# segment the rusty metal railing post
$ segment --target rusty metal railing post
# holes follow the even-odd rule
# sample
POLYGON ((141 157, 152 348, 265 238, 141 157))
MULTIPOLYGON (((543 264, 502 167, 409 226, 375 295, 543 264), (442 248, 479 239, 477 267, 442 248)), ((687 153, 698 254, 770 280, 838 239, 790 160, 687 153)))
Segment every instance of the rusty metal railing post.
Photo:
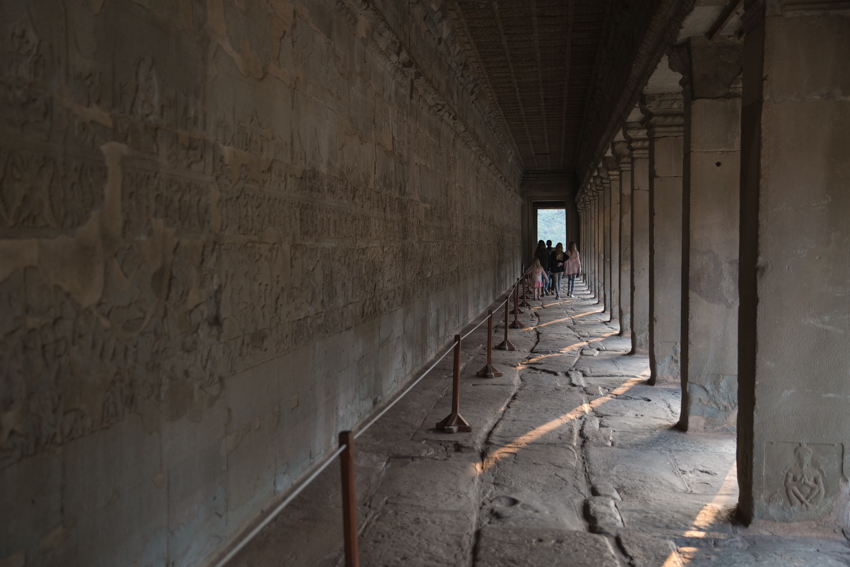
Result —
POLYGON ((460 376, 461 342, 461 336, 456 334, 455 338, 454 363, 452 399, 452 406, 451 413, 441 421, 436 424, 436 429, 449 433, 464 432, 472 432, 472 426, 459 414, 460 376))
POLYGON ((344 522, 344 533, 345 567, 359 567, 356 496, 354 458, 354 435, 352 431, 342 431, 339 435, 339 445, 345 445, 346 449, 340 456, 342 479, 343 518, 344 522))
POLYGON ((492 365, 492 352, 493 346, 492 342, 493 332, 493 314, 492 310, 488 310, 488 329, 487 352, 487 358, 485 366, 475 374, 479 377, 490 378, 499 377, 504 374, 500 372, 492 365))
POLYGON ((511 312, 514 316, 514 321, 510 324, 510 328, 518 329, 519 328, 524 328, 524 326, 517 318, 517 314, 521 314, 524 312, 519 309, 518 302, 518 289, 519 285, 518 282, 514 289, 514 310, 511 312))
POLYGON ((523 275, 522 277, 523 289, 522 297, 522 301, 519 306, 527 308, 532 307, 527 301, 527 291, 528 293, 527 284, 527 276, 523 275))
MULTIPOLYGON (((510 312, 515 315, 519 314, 523 314, 524 312, 519 306, 518 297, 520 280, 517 280, 514 290, 514 309, 510 312)), ((514 328, 516 327, 511 327, 514 328)))
POLYGON ((509 339, 509 299, 505 301, 505 306, 504 335, 504 341, 495 347, 497 350, 515 351, 516 348, 509 339))

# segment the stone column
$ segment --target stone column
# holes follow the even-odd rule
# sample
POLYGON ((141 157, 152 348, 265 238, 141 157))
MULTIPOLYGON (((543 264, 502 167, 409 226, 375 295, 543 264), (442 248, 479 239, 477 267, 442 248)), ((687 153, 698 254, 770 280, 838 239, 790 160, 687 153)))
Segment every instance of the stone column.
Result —
POLYGON ((581 237, 577 245, 581 255, 582 265, 582 271, 585 275, 584 278, 587 282, 587 268, 585 255, 585 251, 588 245, 589 233, 588 227, 589 223, 588 216, 588 205, 586 189, 580 192, 580 200, 578 204, 581 217, 581 237))
POLYGON ((640 123, 629 122, 624 133, 629 143, 632 160, 632 201, 631 266, 632 354, 647 354, 649 347, 649 154, 646 130, 640 123))
POLYGON ((742 66, 742 43, 720 39, 712 41, 695 36, 674 51, 670 59, 672 67, 683 74, 685 121, 683 183, 682 330, 681 376, 682 392, 681 428, 692 431, 736 426, 737 412, 737 345, 740 143, 740 77, 742 66))
POLYGON ((807 521, 834 518, 850 529, 850 370, 850 152, 850 17, 845 2, 754 2, 745 2, 745 35, 742 103, 740 253, 738 471, 741 513, 745 520, 807 521))
POLYGON ((596 224, 596 243, 595 247, 596 251, 595 258, 597 278, 597 304, 601 305, 604 312, 605 300, 607 289, 605 288, 604 273, 605 252, 604 249, 604 193, 601 178, 598 174, 594 176, 594 183, 596 198, 595 204, 597 221, 596 224))
POLYGON ((602 188, 598 174, 593 176, 593 213, 596 218, 594 225, 593 246, 593 264, 594 278, 596 290, 596 304, 605 306, 604 267, 604 263, 605 259, 603 251, 602 232, 602 188))
POLYGON ((607 170, 603 167, 601 170, 600 180, 602 188, 602 210, 603 214, 601 226, 602 231, 603 251, 604 262, 603 265, 603 287, 605 291, 603 307, 605 312, 609 314, 609 320, 612 313, 612 302, 613 288, 612 284, 611 229, 611 185, 607 175, 607 170))
POLYGON ((595 296, 595 280, 593 259, 594 239, 595 232, 594 223, 594 217, 593 196, 589 185, 585 190, 587 193, 587 213, 588 219, 586 249, 584 255, 584 269, 586 276, 586 281, 587 291, 593 296, 595 296))
POLYGON ((614 221, 619 224, 619 263, 619 273, 615 276, 619 281, 619 308, 620 336, 631 336, 631 181, 631 157, 628 147, 628 143, 624 141, 618 141, 613 144, 612 148, 616 159, 619 171, 618 179, 619 183, 619 218, 614 221))
POLYGON ((681 93, 644 95, 641 106, 647 114, 650 162, 650 187, 649 310, 649 325, 650 385, 661 381, 680 381, 681 325, 682 235, 682 184, 683 162, 683 101, 681 93))
POLYGON ((610 262, 610 322, 618 322, 620 317, 620 300, 621 292, 619 278, 620 253, 619 249, 620 233, 620 204, 619 171, 616 158, 612 156, 605 156, 605 162, 609 183, 610 213, 608 217, 610 240, 609 250, 610 262))

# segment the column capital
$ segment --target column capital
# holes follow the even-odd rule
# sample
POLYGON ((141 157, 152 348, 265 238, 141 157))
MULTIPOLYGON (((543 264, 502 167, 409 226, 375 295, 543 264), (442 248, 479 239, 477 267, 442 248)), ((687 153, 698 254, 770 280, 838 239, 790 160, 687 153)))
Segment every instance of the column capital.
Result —
POLYGON ((627 122, 624 131, 624 137, 626 138, 631 155, 633 159, 637 159, 641 158, 646 159, 649 157, 649 141, 647 133, 647 129, 643 126, 642 122, 627 122))
POLYGON ((620 171, 630 171, 632 166, 631 159, 631 152, 628 141, 620 141, 612 143, 612 153, 613 153, 620 171))
POLYGON ((741 96, 741 77, 743 66, 743 41, 718 37, 712 41, 702 36, 690 37, 685 43, 673 48, 669 58, 669 68, 682 75, 681 84, 685 101, 707 98, 736 98, 741 96))
MULTIPOLYGON (((603 158, 603 162, 609 181, 612 183, 618 182, 620 177, 620 171, 619 160, 616 156, 612 155, 610 156, 606 156, 603 158)), ((613 147, 612 152, 613 154, 613 147)))
POLYGON ((646 94, 642 95, 640 105, 645 115, 644 124, 647 129, 647 135, 650 139, 682 136, 684 132, 684 99, 681 92, 670 93, 646 94))

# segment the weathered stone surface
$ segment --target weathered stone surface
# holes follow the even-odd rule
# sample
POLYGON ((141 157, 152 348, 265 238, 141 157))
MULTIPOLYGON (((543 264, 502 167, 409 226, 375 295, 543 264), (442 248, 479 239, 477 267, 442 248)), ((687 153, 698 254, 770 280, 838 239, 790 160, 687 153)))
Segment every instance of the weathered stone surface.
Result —
POLYGON ((608 541, 604 537, 575 531, 502 528, 485 527, 481 532, 474 564, 488 567, 524 564, 544 565, 561 565, 565 567, 616 567, 618 563, 608 541))
POLYGON ((674 543, 671 538, 666 538, 645 532, 639 529, 620 529, 617 534, 617 541, 629 558, 631 564, 635 567, 655 567, 659 566, 676 567, 684 567, 685 565, 674 543))
POLYGON ((590 519, 591 527, 596 533, 607 533, 609 529, 614 528, 622 527, 623 523, 619 513, 616 507, 616 503, 614 499, 606 496, 593 496, 586 501, 588 515, 590 519))
POLYGON ((52 1, 3 1, 0 19, 3 57, 0 120, 0 344, 4 369, 0 391, 0 467, 10 479, 59 451, 58 478, 44 478, 43 498, 19 520, 31 533, 8 533, 0 559, 25 548, 28 564, 98 565, 122 563, 192 565, 205 561, 334 445, 338 432, 362 421, 512 281, 519 268, 519 166, 490 100, 477 94, 481 71, 471 72, 456 21, 431 6, 302 0, 262 4, 214 0, 207 2, 87 2, 57 10, 52 1), (50 537, 52 552, 41 552, 38 541, 50 537))
MULTIPOLYGON (((846 539, 834 525, 814 525, 807 530, 781 524, 741 526, 732 522, 737 493, 734 464, 735 438, 728 432, 686 433, 674 428, 681 401, 673 386, 648 386, 637 376, 590 376, 586 387, 573 386, 570 376, 581 377, 576 370, 562 377, 519 364, 515 381, 492 387, 467 375, 464 367, 464 385, 470 389, 504 390, 509 384, 514 390, 497 409, 491 396, 462 397, 462 413, 479 414, 484 406, 496 417, 479 452, 460 436, 432 433, 428 407, 446 392, 450 365, 439 366, 439 377, 421 383, 358 441, 357 478, 361 560, 374 564, 457 565, 524 564, 685 566, 685 556, 748 563, 768 556, 780 566, 841 560, 847 555, 846 539), (606 415, 606 406, 629 417, 606 415)), ((286 559, 297 564, 336 565, 342 552, 339 534, 339 471, 334 466, 301 497, 236 560, 238 565, 260 565, 286 559)), ((527 346, 516 361, 536 356, 527 346)), ((576 329, 579 323, 568 319, 557 324, 576 329)), ((479 352, 471 336, 467 348, 479 352)))
POLYGON ((742 514, 747 520, 808 521, 830 517, 838 504, 841 517, 847 518, 849 507, 836 480, 846 478, 850 415, 845 411, 850 388, 848 379, 850 322, 846 307, 848 284, 850 232, 846 219, 850 208, 847 161, 840 148, 847 147, 850 100, 845 61, 826 69, 823 45, 843 52, 850 43, 846 33, 847 15, 831 3, 810 12, 772 10, 764 14, 751 10, 744 52, 742 107, 741 193, 750 197, 741 201, 739 345, 738 353, 739 399, 739 456, 742 514), (800 286, 807 290, 804 298, 799 297, 800 286))

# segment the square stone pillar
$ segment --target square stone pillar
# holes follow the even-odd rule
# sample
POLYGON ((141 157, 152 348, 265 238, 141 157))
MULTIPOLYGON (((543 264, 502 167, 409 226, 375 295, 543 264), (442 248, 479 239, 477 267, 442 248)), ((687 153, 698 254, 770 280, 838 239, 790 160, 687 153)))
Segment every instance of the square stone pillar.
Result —
POLYGON ((619 277, 620 265, 620 253, 619 249, 620 233, 620 205, 619 170, 616 158, 612 156, 606 156, 604 159, 608 182, 607 190, 609 195, 610 211, 607 220, 609 228, 610 286, 610 322, 619 322, 620 312, 620 297, 621 293, 619 277))
POLYGON ((604 284, 604 239, 603 232, 604 204, 603 206, 604 194, 600 178, 597 173, 594 178, 595 201, 594 201, 596 220, 595 227, 596 231, 595 236, 595 256, 596 290, 597 304, 602 305, 604 310, 606 290, 604 284))
POLYGON ((629 122, 624 132, 629 144, 632 161, 631 171, 632 175, 631 258, 631 284, 630 288, 632 313, 632 354, 647 354, 649 349, 649 158, 648 141, 645 128, 639 123, 629 122))
POLYGON ((593 277, 593 295, 597 300, 597 304, 604 302, 602 283, 602 278, 603 274, 602 265, 601 224, 601 198, 598 181, 598 176, 594 175, 591 190, 593 194, 592 206, 594 218, 593 229, 593 246, 592 255, 593 277))
POLYGON ((619 218, 614 221, 619 224, 619 238, 617 244, 619 248, 619 267, 618 274, 614 276, 619 279, 619 308, 620 336, 631 336, 631 181, 631 157, 628 147, 628 143, 624 141, 619 141, 614 143, 612 147, 619 171, 618 179, 619 185, 619 218))
POLYGON ((583 260, 587 277, 587 285, 588 291, 592 297, 595 297, 596 290, 595 287, 595 268, 594 259, 595 237, 595 218, 594 197, 592 193, 592 189, 589 185, 588 190, 588 240, 583 253, 583 260))
POLYGON ((740 512, 745 520, 807 521, 834 518, 846 528, 850 522, 850 243, 850 53, 850 15, 844 2, 757 2, 745 1, 745 37, 742 104, 740 257, 738 471, 740 490, 740 512))
POLYGON ((649 205, 650 209, 649 285, 649 327, 650 383, 680 381, 681 328, 682 236, 682 185, 683 163, 683 101, 681 93, 643 95, 642 107, 647 115, 647 132, 650 143, 649 205))
POLYGON ((588 247, 589 237, 589 213, 588 202, 586 196, 586 192, 582 192, 582 199, 579 205, 581 213, 581 241, 577 243, 577 249, 579 250, 582 266, 582 274, 584 274, 584 281, 587 282, 587 268, 586 251, 588 247))
POLYGON ((607 172, 603 166, 601 179, 602 191, 602 213, 603 213, 601 226, 602 230, 603 252, 604 263, 603 264, 603 289, 605 290, 604 299, 604 312, 608 313, 610 318, 611 313, 613 289, 612 283, 611 228, 611 188, 610 181, 607 176, 607 172))
POLYGON ((681 363, 682 403, 680 427, 690 432, 736 426, 737 410, 737 362, 740 139, 740 81, 743 46, 741 42, 719 39, 709 41, 702 37, 694 37, 674 51, 670 58, 670 66, 681 73, 685 106, 684 166, 683 173, 682 339, 681 363))

